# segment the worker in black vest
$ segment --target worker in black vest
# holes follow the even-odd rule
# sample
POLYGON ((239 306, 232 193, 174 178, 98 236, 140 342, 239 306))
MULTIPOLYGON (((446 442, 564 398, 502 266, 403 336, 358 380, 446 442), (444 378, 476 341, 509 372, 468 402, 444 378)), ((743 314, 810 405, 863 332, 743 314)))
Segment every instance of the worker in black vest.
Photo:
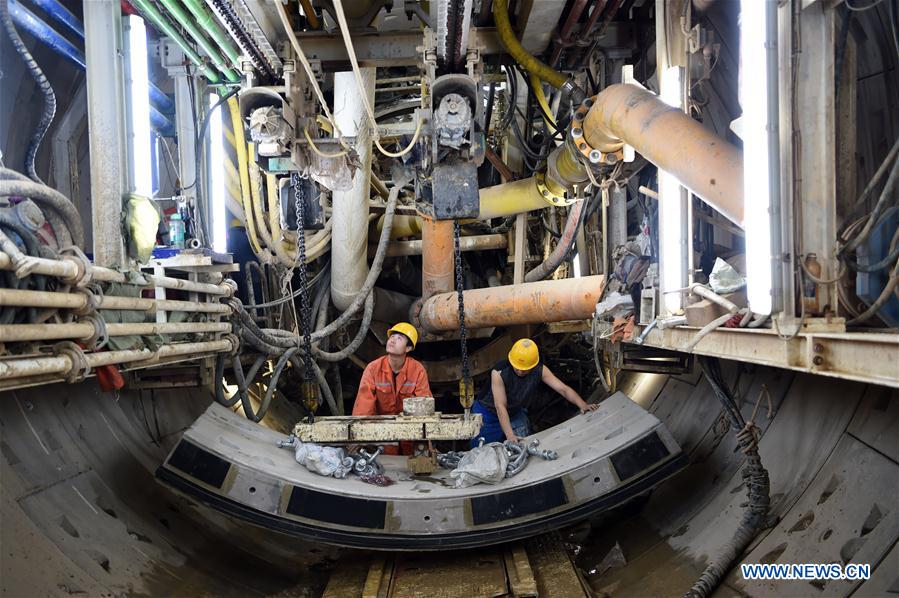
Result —
POLYGON ((498 442, 504 440, 517 442, 531 433, 526 408, 540 382, 544 383, 580 409, 582 414, 596 409, 598 405, 589 405, 570 387, 557 378, 546 366, 541 363, 537 346, 531 339, 521 339, 514 344, 506 359, 497 364, 491 372, 490 383, 483 386, 472 409, 472 413, 480 413, 484 419, 480 433, 471 443, 472 447, 477 446, 479 438, 483 437, 488 442, 498 442))

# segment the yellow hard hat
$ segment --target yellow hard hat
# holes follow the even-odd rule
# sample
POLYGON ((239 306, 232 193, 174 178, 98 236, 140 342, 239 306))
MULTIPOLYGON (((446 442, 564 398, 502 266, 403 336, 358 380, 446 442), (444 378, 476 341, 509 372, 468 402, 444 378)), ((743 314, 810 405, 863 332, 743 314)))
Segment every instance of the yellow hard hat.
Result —
POLYGON ((413 349, 415 348, 418 338, 418 332, 414 326, 406 322, 401 322, 396 324, 387 331, 388 336, 394 333, 400 333, 407 337, 411 341, 413 349))
POLYGON ((514 343, 508 355, 509 362, 515 369, 527 371, 533 369, 539 362, 539 352, 536 344, 530 339, 521 339, 514 343))

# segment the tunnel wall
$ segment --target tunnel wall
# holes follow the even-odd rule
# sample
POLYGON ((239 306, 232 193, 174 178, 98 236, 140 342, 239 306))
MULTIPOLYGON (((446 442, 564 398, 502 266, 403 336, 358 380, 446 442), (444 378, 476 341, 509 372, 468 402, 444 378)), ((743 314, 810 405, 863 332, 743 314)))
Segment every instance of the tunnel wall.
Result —
MULTIPOLYGON (((315 595, 337 550, 307 543, 234 521, 179 496, 157 482, 152 474, 180 434, 209 405, 206 393, 198 389, 130 392, 118 398, 99 392, 93 380, 77 385, 58 385, 4 393, 0 399, 2 465, 2 591, 4 595, 136 594, 211 593, 269 594, 295 587, 315 595)), ((737 390, 744 417, 750 418, 764 383, 770 394, 773 410, 771 420, 764 399, 754 419, 761 429, 760 455, 771 476, 772 511, 780 522, 753 542, 744 562, 869 562, 874 578, 861 588, 847 582, 828 582, 821 589, 806 582, 746 583, 732 571, 718 595, 875 595, 894 583, 899 517, 894 498, 899 495, 899 396, 889 389, 778 370, 731 365, 724 370, 737 390)), ((664 421, 692 459, 687 470, 656 489, 636 515, 597 523, 578 564, 586 571, 618 541, 628 565, 587 577, 596 590, 617 596, 682 595, 737 526, 745 496, 733 431, 726 429, 720 407, 706 382, 696 373, 672 378, 653 374, 631 374, 621 389, 664 421)))

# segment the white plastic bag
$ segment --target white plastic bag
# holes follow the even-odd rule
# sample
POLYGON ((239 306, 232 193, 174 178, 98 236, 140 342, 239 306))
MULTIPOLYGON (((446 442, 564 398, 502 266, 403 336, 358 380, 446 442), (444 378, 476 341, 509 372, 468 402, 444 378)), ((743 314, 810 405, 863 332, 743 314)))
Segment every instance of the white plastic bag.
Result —
POLYGON ((295 448, 295 460, 312 472, 328 477, 345 478, 352 469, 353 464, 352 459, 348 457, 344 449, 335 447, 323 446, 313 443, 303 443, 294 438, 288 443, 281 443, 282 447, 295 448))
POLYGON ((456 488, 465 488, 479 483, 496 484, 504 479, 509 461, 508 455, 502 443, 491 443, 470 450, 462 457, 457 466, 450 474, 456 488))
POLYGON ((712 271, 709 277, 709 284, 715 293, 722 294, 733 293, 745 286, 746 280, 739 272, 728 263, 720 258, 716 258, 712 271))

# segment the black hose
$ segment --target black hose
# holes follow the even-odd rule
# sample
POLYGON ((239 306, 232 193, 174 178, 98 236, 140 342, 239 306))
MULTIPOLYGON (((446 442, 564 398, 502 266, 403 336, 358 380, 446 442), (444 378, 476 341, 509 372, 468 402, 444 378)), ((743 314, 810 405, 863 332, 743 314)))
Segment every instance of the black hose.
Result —
POLYGON ((506 112, 503 117, 498 128, 501 131, 506 129, 511 122, 514 116, 517 100, 517 78, 513 69, 509 67, 504 67, 507 79, 509 85, 508 90, 509 100, 506 112))
POLYGON ((41 69, 30 53, 16 30, 9 13, 8 6, 8 0, 0 0, 0 18, 8 36, 16 51, 22 59, 44 98, 43 108, 39 122, 31 137, 25 160, 25 169, 31 179, 38 183, 44 184, 37 174, 35 166, 36 156, 41 143, 53 120, 56 110, 56 98, 52 87, 41 69))
POLYGON ((770 503, 770 487, 768 471, 763 467, 758 453, 757 440, 753 430, 753 424, 747 425, 738 407, 723 378, 720 368, 720 362, 715 358, 700 356, 698 360, 701 369, 728 417, 732 427, 737 435, 738 446, 747 458, 742 471, 743 480, 748 490, 748 497, 742 519, 732 539, 716 554, 712 556, 706 568, 699 578, 685 595, 686 598, 703 598, 711 595, 721 582, 731 565, 749 544, 759 531, 771 526, 772 521, 768 514, 770 503))

